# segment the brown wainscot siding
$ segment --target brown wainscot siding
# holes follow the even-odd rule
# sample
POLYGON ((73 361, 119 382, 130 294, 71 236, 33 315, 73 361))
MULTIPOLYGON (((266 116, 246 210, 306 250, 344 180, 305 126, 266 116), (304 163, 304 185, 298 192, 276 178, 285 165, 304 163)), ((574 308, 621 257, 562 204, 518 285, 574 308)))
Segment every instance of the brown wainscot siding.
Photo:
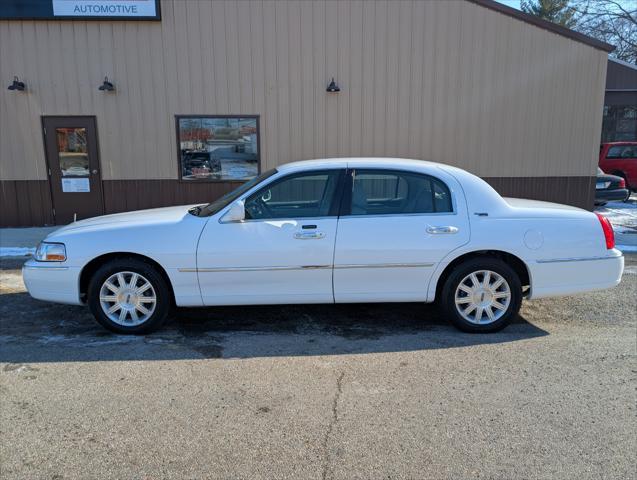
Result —
MULTIPOLYGON (((103 185, 105 214, 175 205, 183 205, 210 202, 239 186, 242 182, 192 183, 175 180, 104 180, 103 185)), ((595 177, 484 177, 502 196, 534 199, 567 204, 590 210, 593 208, 595 177)), ((53 225, 54 221, 48 183, 47 181, 0 181, 0 227, 16 227, 53 225)))
POLYGON ((191 182, 165 179, 167 180, 104 180, 103 185, 105 213, 113 213, 166 206, 202 203, 208 203, 218 198, 242 184, 242 182, 191 182))
POLYGON ((0 227, 15 227, 36 226, 53 225, 54 221, 49 186, 47 180, 0 180, 0 227))
POLYGON ((572 177, 483 177, 499 194, 505 197, 513 197, 540 200, 571 205, 589 210, 593 210, 595 191, 595 184, 596 178, 592 176, 576 176, 572 177))
MULTIPOLYGON (((140 209, 174 205, 200 203, 212 201, 238 186, 242 182, 194 183, 172 180, 106 180, 104 184, 104 192, 106 213, 110 213, 140 209)), ((568 204, 589 210, 593 209, 595 177, 485 177, 484 179, 503 196, 533 199, 568 204)))

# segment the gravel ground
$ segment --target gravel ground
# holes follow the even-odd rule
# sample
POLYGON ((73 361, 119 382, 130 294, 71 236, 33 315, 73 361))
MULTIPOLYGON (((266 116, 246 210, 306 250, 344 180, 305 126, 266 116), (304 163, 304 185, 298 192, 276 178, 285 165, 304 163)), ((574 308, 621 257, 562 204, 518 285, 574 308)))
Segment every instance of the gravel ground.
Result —
POLYGON ((42 479, 89 478, 137 479, 268 478, 331 479, 374 478, 635 479, 637 468, 637 255, 629 255, 623 282, 613 290, 565 298, 525 302, 519 321, 500 333, 489 335, 465 335, 448 326, 434 307, 413 304, 224 308, 178 311, 173 322, 160 332, 146 337, 116 336, 99 329, 84 308, 49 304, 33 300, 24 292, 17 261, 3 260, 0 295, 0 477, 4 479, 42 479))

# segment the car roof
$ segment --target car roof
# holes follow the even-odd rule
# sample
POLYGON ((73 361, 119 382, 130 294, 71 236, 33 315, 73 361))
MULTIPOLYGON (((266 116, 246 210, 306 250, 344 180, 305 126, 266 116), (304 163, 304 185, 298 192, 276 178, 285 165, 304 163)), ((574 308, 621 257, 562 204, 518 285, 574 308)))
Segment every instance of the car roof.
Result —
POLYGON ((350 157, 346 158, 331 158, 310 160, 298 161, 285 164, 278 166, 276 169, 282 172, 287 171, 299 171, 307 169, 332 168, 347 168, 366 167, 403 168, 413 169, 422 168, 423 166, 444 168, 449 167, 448 165, 422 160, 396 158, 366 157, 350 157))

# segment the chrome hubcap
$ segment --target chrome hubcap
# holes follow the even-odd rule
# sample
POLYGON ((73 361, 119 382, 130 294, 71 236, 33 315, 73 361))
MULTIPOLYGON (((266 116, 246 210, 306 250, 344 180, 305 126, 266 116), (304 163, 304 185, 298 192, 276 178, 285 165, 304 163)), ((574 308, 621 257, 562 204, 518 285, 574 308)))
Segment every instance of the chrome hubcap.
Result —
POLYGON ((144 323, 154 312, 157 301, 153 286, 145 277, 137 273, 124 271, 111 275, 103 284, 100 290, 100 304, 103 311, 111 321, 123 326, 135 326, 144 323))
POLYGON ((455 303, 457 310, 463 318, 471 323, 483 325, 495 322, 504 315, 511 301, 511 293, 510 288, 504 277, 495 272, 487 270, 480 270, 467 275, 459 284, 455 293, 455 303))

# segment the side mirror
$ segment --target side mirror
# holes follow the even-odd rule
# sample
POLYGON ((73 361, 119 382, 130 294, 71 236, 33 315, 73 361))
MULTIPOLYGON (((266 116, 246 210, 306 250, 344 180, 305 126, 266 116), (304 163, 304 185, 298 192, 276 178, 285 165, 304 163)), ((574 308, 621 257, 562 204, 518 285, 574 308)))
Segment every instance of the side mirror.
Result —
POLYGON ((234 202, 220 220, 223 223, 240 222, 245 219, 245 209, 243 201, 239 200, 234 202))

